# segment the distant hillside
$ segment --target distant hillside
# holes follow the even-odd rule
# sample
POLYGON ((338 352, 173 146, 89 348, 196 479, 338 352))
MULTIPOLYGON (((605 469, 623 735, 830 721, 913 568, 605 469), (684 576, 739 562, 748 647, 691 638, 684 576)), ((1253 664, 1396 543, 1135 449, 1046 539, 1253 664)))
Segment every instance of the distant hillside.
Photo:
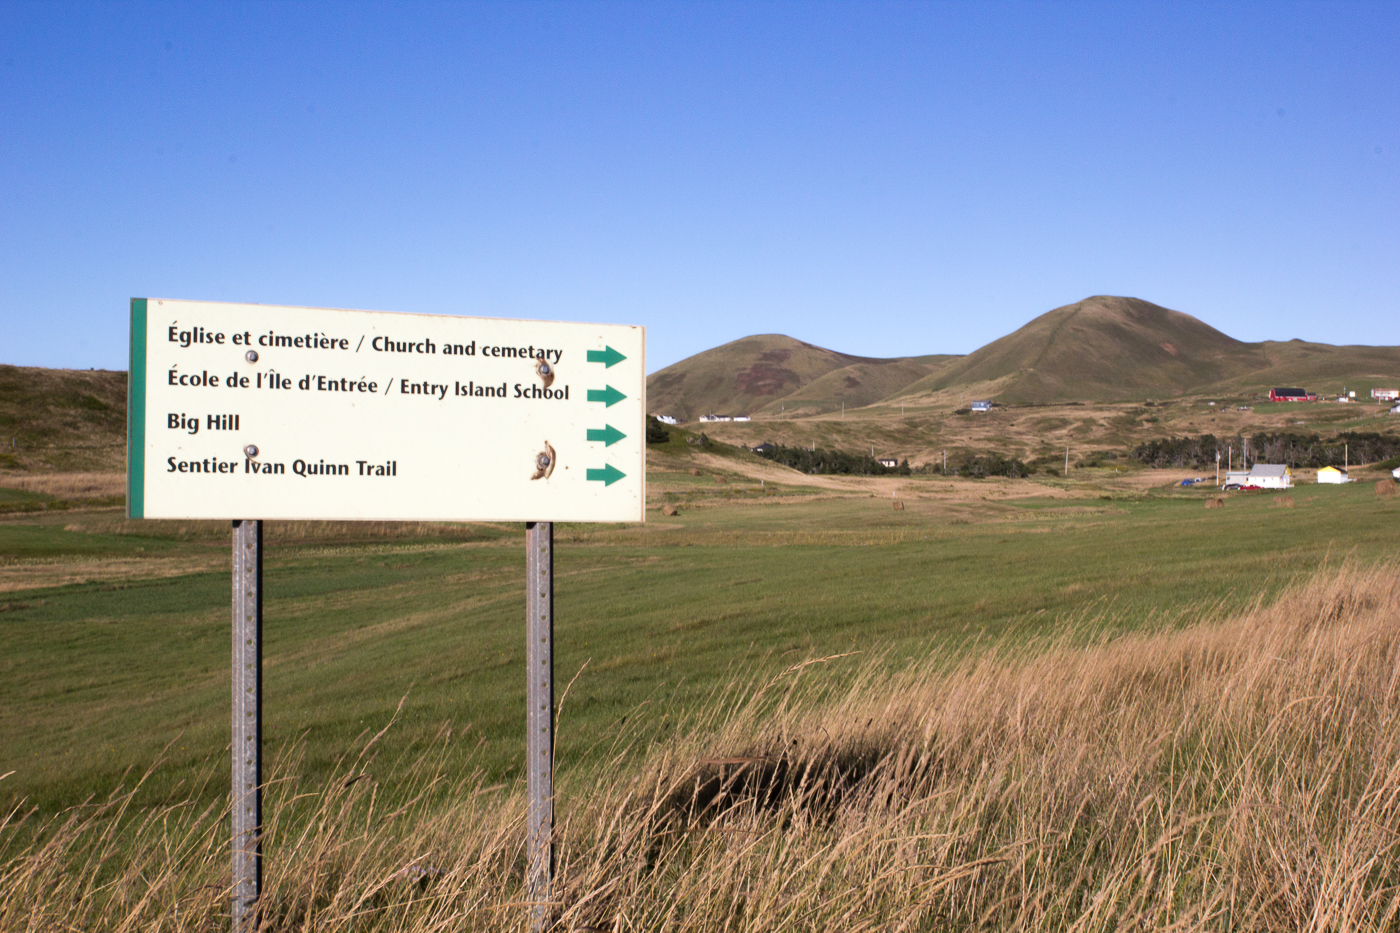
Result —
POLYGON ((908 388, 904 392, 935 391, 961 385, 1001 380, 994 397, 1002 402, 1109 401, 1157 396, 1170 397, 1267 368, 1271 363, 1262 345, 1243 343, 1186 314, 1133 298, 1097 296, 1043 314, 1018 330, 987 345, 908 388))
POLYGON ((949 363, 960 358, 954 355, 936 355, 924 357, 866 361, 852 364, 824 374, 793 393, 771 402, 759 411, 766 414, 786 413, 800 415, 838 410, 844 404, 848 408, 863 407, 900 393, 908 386, 938 371, 949 363))
POLYGON ((929 356, 883 359, 854 357, 777 334, 748 337, 696 355, 648 378, 649 410, 690 420, 707 413, 803 416, 866 406, 964 388, 1004 403, 1107 402, 1173 397, 1185 394, 1253 395, 1284 384, 1331 392, 1350 387, 1364 397, 1372 386, 1400 387, 1400 347, 1337 346, 1299 341, 1240 342, 1187 314, 1129 297, 1096 296, 1053 310, 967 356, 929 356))
POLYGON ((1400 388, 1400 347, 1352 345, 1337 346, 1295 340, 1288 341, 1268 341, 1250 346, 1259 346, 1268 360, 1268 367, 1201 388, 1204 393, 1237 394, 1256 392, 1275 386, 1302 386, 1314 391, 1340 392, 1344 387, 1355 391, 1364 399, 1373 387, 1400 388))
POLYGON ((847 405, 870 404, 934 370, 934 364, 914 359, 877 359, 858 357, 822 348, 786 336, 769 334, 747 337, 701 353, 652 374, 647 381, 648 407, 651 413, 673 415, 689 421, 707 413, 751 414, 760 410, 778 411, 786 398, 829 375, 835 377, 798 401, 815 412, 823 399, 839 399, 840 392, 850 392, 847 405), (850 370, 836 377, 837 371, 850 370))
POLYGON ((0 365, 0 470, 124 470, 127 394, 127 373, 90 370, 60 370, 0 365))
POLYGON ((907 387, 901 394, 910 395, 975 384, 996 386, 986 394, 1006 403, 1040 403, 1074 401, 1116 401, 1195 394, 1257 394, 1273 386, 1304 386, 1316 391, 1338 391, 1345 386, 1364 396, 1372 386, 1400 385, 1400 347, 1338 346, 1294 340, 1247 343, 1236 340, 1189 315, 1134 298, 1097 296, 1047 312, 1009 335, 991 343, 907 387))

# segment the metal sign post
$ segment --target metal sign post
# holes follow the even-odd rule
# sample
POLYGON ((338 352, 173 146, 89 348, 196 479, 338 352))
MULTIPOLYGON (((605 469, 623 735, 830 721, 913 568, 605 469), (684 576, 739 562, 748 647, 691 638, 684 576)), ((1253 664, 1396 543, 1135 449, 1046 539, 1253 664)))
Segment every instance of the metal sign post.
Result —
POLYGON ((261 673, 262 651, 262 521, 233 521, 232 542, 232 607, 233 611, 232 692, 232 904, 234 933, 247 933, 257 928, 257 904, 261 891, 262 848, 261 841, 261 673))
POLYGON ((527 656, 527 895, 531 903, 531 930, 543 931, 549 923, 551 886, 553 871, 553 743, 554 721, 553 656, 553 538, 551 522, 533 522, 526 525, 527 562, 527 656))

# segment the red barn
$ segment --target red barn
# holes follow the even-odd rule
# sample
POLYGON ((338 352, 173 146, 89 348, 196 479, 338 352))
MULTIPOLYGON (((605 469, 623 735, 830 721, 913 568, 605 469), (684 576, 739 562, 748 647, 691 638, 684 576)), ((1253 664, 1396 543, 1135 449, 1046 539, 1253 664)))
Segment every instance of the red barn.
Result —
POLYGON ((1317 401, 1318 395, 1309 393, 1303 388, 1272 388, 1269 394, 1269 400, 1273 402, 1290 402, 1317 401))

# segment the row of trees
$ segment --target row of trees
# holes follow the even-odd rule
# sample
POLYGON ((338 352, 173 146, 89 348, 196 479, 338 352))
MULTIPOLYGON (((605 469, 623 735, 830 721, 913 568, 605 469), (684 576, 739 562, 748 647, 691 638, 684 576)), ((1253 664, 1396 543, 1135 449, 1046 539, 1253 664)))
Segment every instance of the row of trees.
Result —
MULTIPOLYGON (((771 450, 761 451, 760 455, 772 461, 809 474, 902 475, 943 473, 942 464, 925 464, 913 470, 906 459, 896 467, 884 466, 870 456, 822 449, 775 446, 771 450)), ((958 455, 948 463, 947 474, 975 478, 994 476, 1023 477, 1035 472, 1035 467, 1015 458, 998 453, 979 454, 968 453, 958 455)))
MULTIPOLYGON (((946 470, 948 475, 976 478, 999 476, 1014 478, 1024 477, 1036 472, 1036 467, 1016 458, 993 452, 986 454, 962 453, 949 460, 946 470)), ((944 470, 942 464, 931 463, 921 465, 915 472, 923 474, 943 474, 944 470)))
POLYGON ((759 455, 778 463, 808 474, 909 475, 911 471, 907 459, 897 467, 887 467, 868 455, 825 450, 775 445, 771 449, 759 451, 759 455))
MULTIPOLYGON (((1249 436, 1218 437, 1209 435, 1157 438, 1134 447, 1127 456, 1150 467, 1213 469, 1218 452, 1222 464, 1229 459, 1240 465, 1247 445, 1250 462, 1284 463, 1294 467, 1314 468, 1376 462, 1400 457, 1400 436, 1362 432, 1343 432, 1325 440, 1316 434, 1259 433, 1249 436)), ((905 459, 898 467, 886 467, 868 455, 799 447, 776 446, 759 454, 775 462, 808 474, 907 475, 912 473, 952 475, 975 478, 998 476, 1014 478, 1029 476, 1037 472, 1060 473, 1059 461, 1044 466, 1035 461, 1029 463, 998 453, 962 452, 949 459, 946 468, 940 463, 924 464, 913 470, 905 459)), ((1097 457, 1093 463, 1081 462, 1077 466, 1102 466, 1097 457)), ((1099 454, 1100 458, 1117 459, 1111 454, 1099 454)))
POLYGON ((1268 433, 1220 438, 1208 433, 1195 438, 1188 436, 1156 439, 1139 445, 1130 452, 1131 458, 1152 467, 1213 467, 1218 454, 1223 463, 1233 450, 1233 459, 1238 465, 1247 440, 1250 462, 1282 463, 1294 467, 1342 466, 1346 463, 1371 463, 1400 456, 1400 437, 1366 432, 1344 432, 1325 440, 1316 434, 1268 433))

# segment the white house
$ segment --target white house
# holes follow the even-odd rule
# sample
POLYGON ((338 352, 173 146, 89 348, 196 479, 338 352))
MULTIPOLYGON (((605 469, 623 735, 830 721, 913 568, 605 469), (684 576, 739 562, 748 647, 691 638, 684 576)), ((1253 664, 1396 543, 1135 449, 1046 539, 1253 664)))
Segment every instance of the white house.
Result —
POLYGON ((732 416, 726 415, 707 414, 700 416, 699 421, 703 423, 724 422, 732 421, 733 420, 732 416))
POLYGON ((1288 466, 1280 464, 1257 464, 1248 471, 1227 471, 1225 488, 1248 489, 1284 489, 1293 487, 1291 473, 1288 466))
POLYGON ((733 416, 732 420, 736 422, 747 422, 751 420, 750 415, 737 415, 733 416))
POLYGON ((971 403, 970 408, 972 412, 987 412, 992 410, 994 404, 989 400, 976 400, 971 403))
POLYGON ((1370 392, 1372 398, 1381 401, 1394 401, 1400 399, 1400 389, 1381 389, 1373 388, 1370 392))
POLYGON ((895 458, 882 457, 877 459, 877 462, 884 467, 889 468, 897 468, 900 462, 895 458))
POLYGON ((678 423, 677 419, 673 416, 667 415, 658 415, 656 417, 659 422, 671 425, 677 425, 678 423))
POLYGON ((1350 481, 1346 472, 1331 466, 1326 466, 1318 470, 1317 478, 1317 482, 1321 484, 1343 484, 1350 481))
POLYGON ((1291 469, 1286 465, 1280 464, 1257 464, 1248 472, 1246 486, 1250 486, 1268 489, 1284 489, 1292 487, 1291 469))

